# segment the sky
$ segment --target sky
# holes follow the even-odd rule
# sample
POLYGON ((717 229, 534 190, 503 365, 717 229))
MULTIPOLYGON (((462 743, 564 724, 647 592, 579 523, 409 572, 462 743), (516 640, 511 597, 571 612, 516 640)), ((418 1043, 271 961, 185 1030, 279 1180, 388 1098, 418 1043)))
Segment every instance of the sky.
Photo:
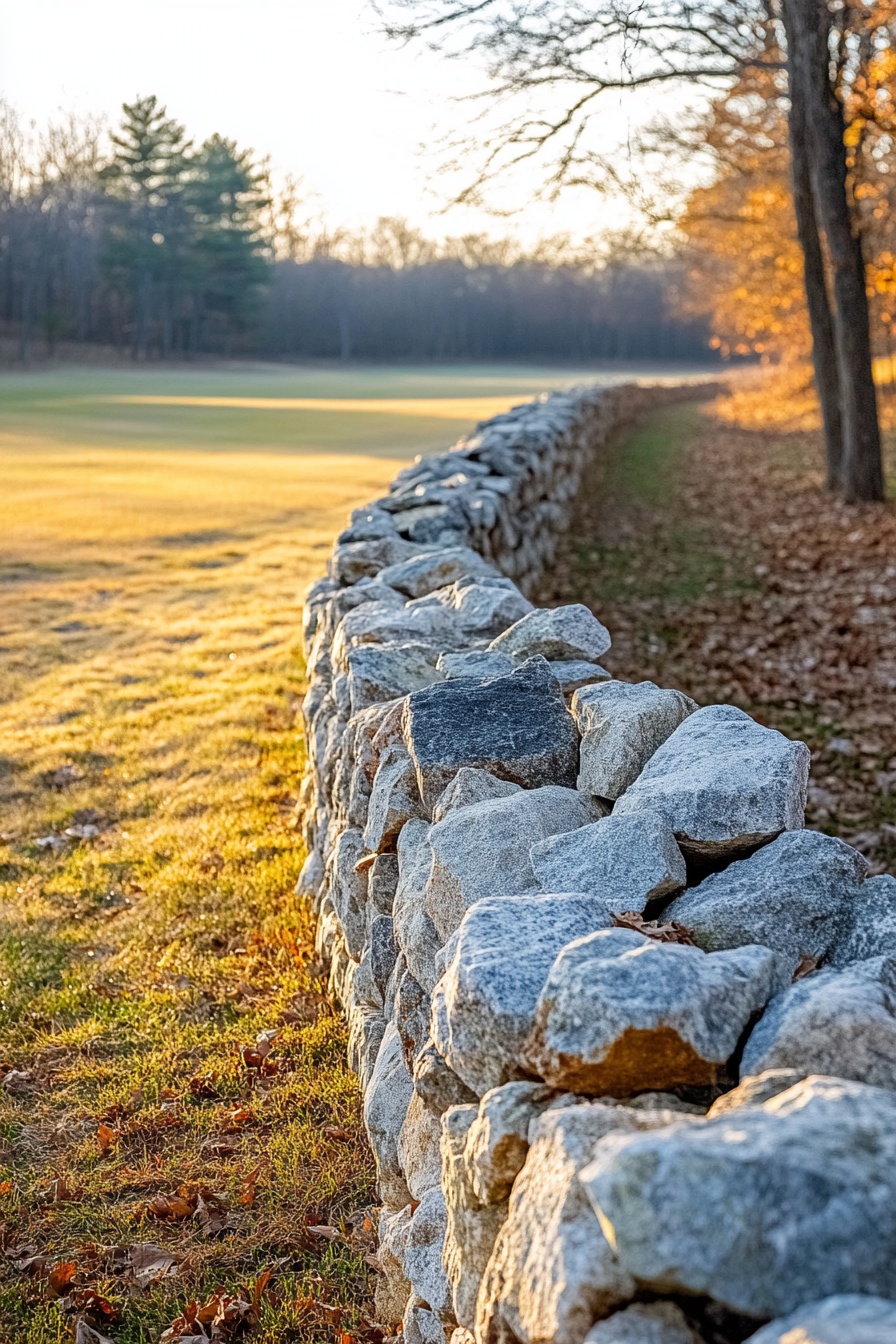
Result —
MULTIPOLYGON (((381 215, 401 215, 434 235, 482 230, 495 234, 514 232, 525 241, 560 232, 584 238, 613 223, 595 192, 571 194, 555 205, 530 203, 509 222, 470 207, 442 213, 450 187, 438 170, 446 155, 439 143, 468 124, 473 110, 456 98, 481 86, 481 72, 430 52, 391 44, 378 32, 376 15, 365 0, 0 0, 0 93, 27 118, 42 124, 61 109, 103 114, 113 121, 123 101, 154 92, 198 141, 217 131, 271 158, 276 173, 298 175, 332 226, 364 227, 381 215)), ((609 99, 604 116, 624 135, 625 111, 609 99)), ((510 203, 498 193, 496 205, 510 203)))

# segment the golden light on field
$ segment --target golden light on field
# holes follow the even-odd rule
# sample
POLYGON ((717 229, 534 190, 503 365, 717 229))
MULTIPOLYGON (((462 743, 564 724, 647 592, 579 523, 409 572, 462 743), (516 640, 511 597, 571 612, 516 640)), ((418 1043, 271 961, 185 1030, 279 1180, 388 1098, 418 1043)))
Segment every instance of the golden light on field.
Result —
POLYGON ((281 411, 312 411, 346 413, 382 414, 434 419, 479 421, 507 411, 519 401, 519 397, 367 399, 357 398, 338 399, 164 395, 123 395, 101 398, 102 403, 138 406, 164 406, 281 411))

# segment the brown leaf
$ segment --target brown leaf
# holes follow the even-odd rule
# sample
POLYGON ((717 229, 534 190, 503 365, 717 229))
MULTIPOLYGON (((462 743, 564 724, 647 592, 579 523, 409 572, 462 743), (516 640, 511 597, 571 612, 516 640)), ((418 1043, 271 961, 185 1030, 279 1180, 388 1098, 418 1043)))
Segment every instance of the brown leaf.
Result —
POLYGON ((186 1186, 182 1186, 174 1195, 159 1194, 152 1197, 145 1207, 145 1211, 151 1216, 166 1220, 181 1220, 192 1217, 197 1210, 198 1193, 186 1186))
POLYGON ((686 927, 675 921, 664 922, 655 920, 649 922, 638 912, 622 912, 613 916, 613 924, 617 927, 631 929, 657 941, 695 946, 692 934, 686 927))
POLYGON ((100 1123, 97 1132, 97 1138, 101 1156, 108 1156, 118 1142, 120 1135, 120 1131, 104 1123, 100 1123))
POLYGON ((71 1186, 66 1177, 62 1175, 55 1178, 46 1189, 40 1192, 39 1198, 46 1204, 57 1204, 76 1201, 80 1199, 83 1193, 83 1187, 71 1186))
POLYGON ((238 1203, 244 1207, 253 1207, 255 1203, 257 1182, 264 1168, 264 1163, 242 1178, 238 1203))
POLYGON ((195 1218, 204 1231, 209 1235, 216 1235, 229 1230, 232 1225, 223 1198, 208 1191, 202 1191, 196 1196, 195 1218))
POLYGON ((800 960, 796 968, 793 973, 792 980, 794 982, 815 971, 819 964, 818 959, 805 954, 800 960))
POLYGON ((321 1131, 324 1136, 335 1141, 351 1141, 355 1136, 348 1130, 340 1126, 327 1125, 321 1131))
POLYGON ((187 1084, 191 1096, 197 1100, 218 1099, 217 1080, 219 1076, 215 1073, 192 1077, 187 1084))
POLYGON ((77 1271, 76 1263, 72 1261, 62 1261, 52 1268, 48 1277, 46 1288, 47 1297, 51 1299, 62 1297, 68 1288, 77 1271))
POLYGON ((178 1272, 179 1263, 175 1256, 163 1249, 151 1243, 137 1243, 130 1247, 128 1258, 129 1266, 138 1285, 143 1288, 163 1278, 171 1277, 178 1272))
POLYGON ((315 1237, 333 1242, 342 1239, 342 1234, 339 1229, 334 1226, 326 1224, 314 1225, 310 1225, 306 1224, 306 1231, 310 1234, 315 1237))
POLYGON ((279 1034, 279 1029, 268 1029, 258 1034, 254 1045, 242 1047, 240 1053, 247 1070, 260 1072, 264 1066, 279 1034))

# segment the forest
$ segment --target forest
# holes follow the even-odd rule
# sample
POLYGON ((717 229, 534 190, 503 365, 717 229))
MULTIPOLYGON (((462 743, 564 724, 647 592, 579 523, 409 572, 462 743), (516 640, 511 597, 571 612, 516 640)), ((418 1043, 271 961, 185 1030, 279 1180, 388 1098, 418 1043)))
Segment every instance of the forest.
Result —
POLYGON ((8 356, 23 361, 55 352, 62 342, 128 352, 137 358, 183 358, 199 354, 327 358, 706 360, 709 329, 702 314, 682 312, 678 297, 683 274, 680 260, 651 251, 643 255, 573 247, 561 237, 531 249, 480 235, 432 241, 400 219, 380 219, 362 233, 331 229, 309 217, 295 181, 275 188, 265 163, 220 134, 197 146, 154 96, 124 105, 120 125, 108 135, 98 123, 71 117, 36 131, 23 127, 10 106, 0 106, 0 329, 8 356))

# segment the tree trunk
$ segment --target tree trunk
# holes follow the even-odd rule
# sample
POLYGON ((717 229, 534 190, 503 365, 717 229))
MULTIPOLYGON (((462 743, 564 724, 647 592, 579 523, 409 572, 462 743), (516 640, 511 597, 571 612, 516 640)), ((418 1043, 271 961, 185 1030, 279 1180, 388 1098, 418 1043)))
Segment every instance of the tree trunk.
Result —
MULTIPOLYGON (((788 120, 793 195, 798 237, 804 260, 804 282, 812 336, 814 379, 821 409, 825 449, 827 486, 834 491, 843 486, 843 432, 841 410, 841 397, 833 323, 827 287, 823 254, 813 196, 807 131, 803 117, 803 101, 792 96, 788 120)), ((789 50, 794 50, 794 40, 790 30, 791 2, 784 5, 783 13, 789 50)), ((791 74, 791 91, 794 82, 791 74)))
POLYGON ((883 471, 871 353, 869 311, 861 241, 854 227, 848 194, 843 109, 831 84, 829 41, 831 22, 826 0, 785 0, 784 9, 788 35, 791 103, 796 107, 794 130, 805 132, 817 224, 826 238, 832 273, 834 337, 839 378, 843 447, 840 481, 844 497, 849 501, 882 499, 884 494, 883 471))

